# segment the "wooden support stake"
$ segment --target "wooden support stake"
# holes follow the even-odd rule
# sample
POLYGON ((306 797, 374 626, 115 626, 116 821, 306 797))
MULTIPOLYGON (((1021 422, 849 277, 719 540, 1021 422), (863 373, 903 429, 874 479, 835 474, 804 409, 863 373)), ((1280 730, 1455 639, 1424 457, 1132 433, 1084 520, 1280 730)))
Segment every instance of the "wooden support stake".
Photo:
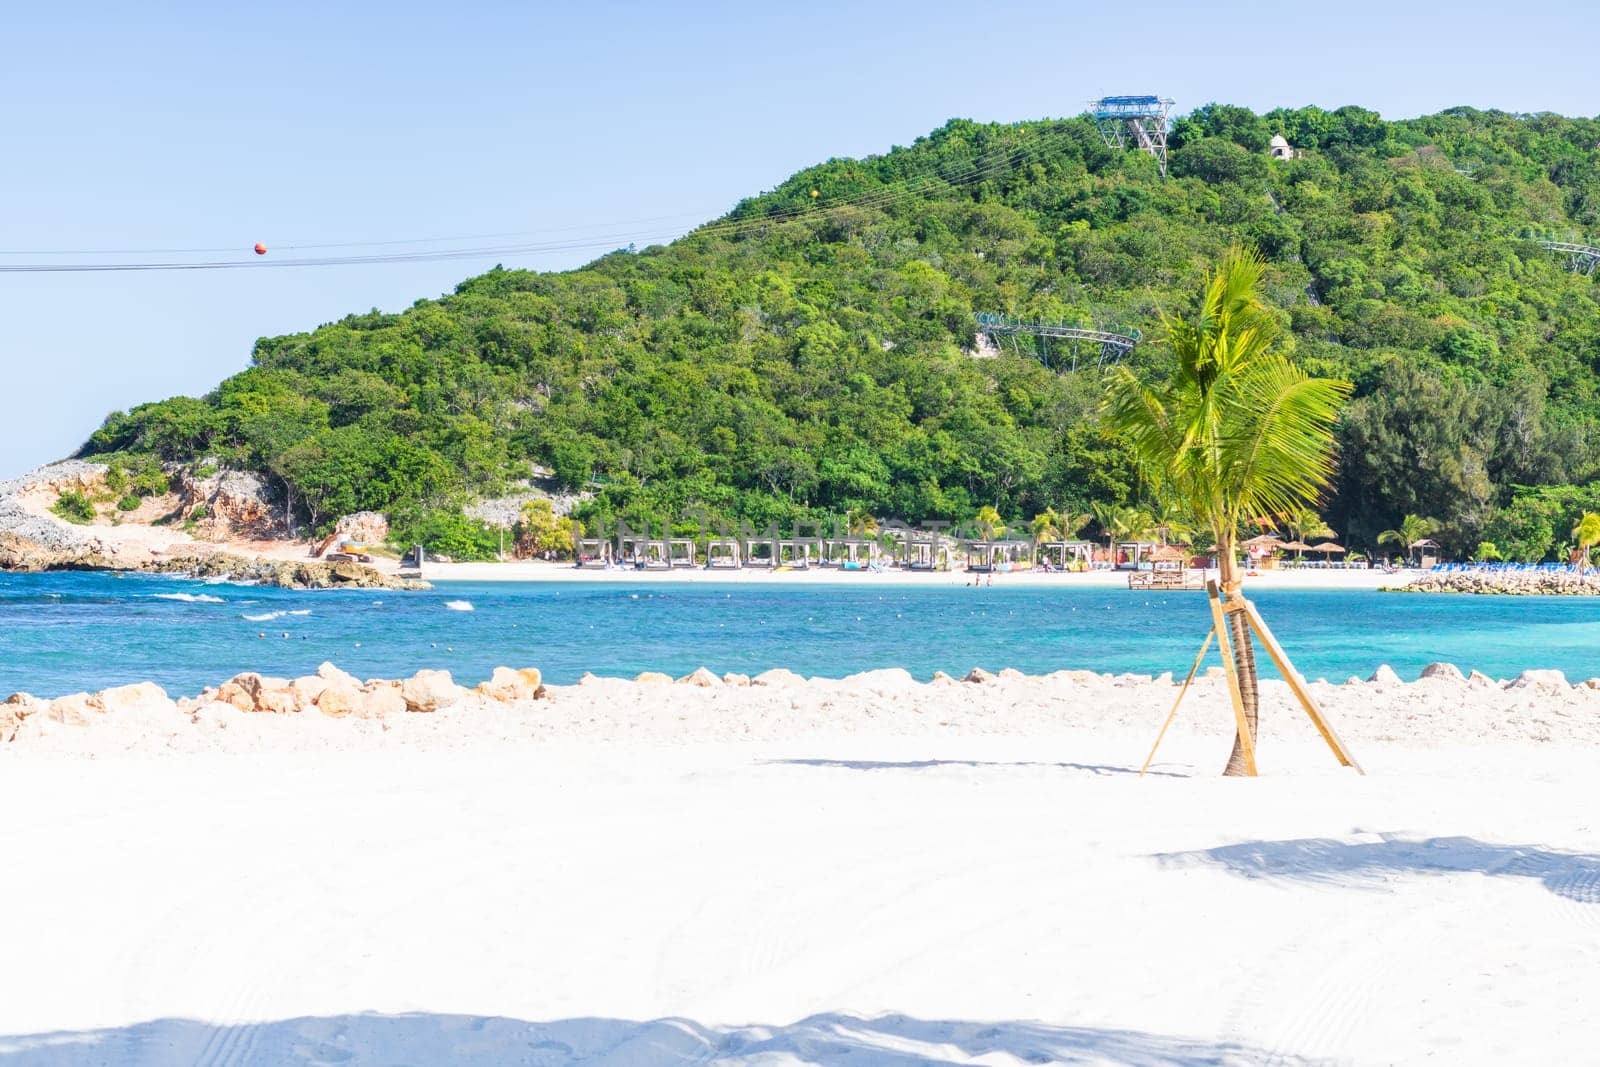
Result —
POLYGON ((1150 752, 1139 773, 1142 778, 1150 766, 1163 739, 1183 699, 1209 648, 1215 631, 1208 631, 1199 652, 1155 741, 1150 752))
POLYGON ((1236 720, 1236 728, 1245 760, 1246 772, 1249 776, 1257 776, 1257 771, 1253 738, 1245 714, 1240 687, 1232 652, 1232 645, 1227 632, 1223 609, 1215 581, 1208 581, 1206 586, 1213 618, 1213 626, 1222 659, 1230 697, 1236 720))
POLYGON ((1252 603, 1243 601, 1247 619, 1292 691, 1340 763, 1353 768, 1364 776, 1364 771, 1345 747, 1319 709, 1300 676, 1252 603))

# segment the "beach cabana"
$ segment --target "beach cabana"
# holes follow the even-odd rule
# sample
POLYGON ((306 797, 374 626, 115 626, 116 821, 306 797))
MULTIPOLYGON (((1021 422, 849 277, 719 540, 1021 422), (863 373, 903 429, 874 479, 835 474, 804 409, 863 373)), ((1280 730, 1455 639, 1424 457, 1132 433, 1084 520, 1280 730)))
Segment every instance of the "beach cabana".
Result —
POLYGON ((1149 552, 1148 558, 1154 570, 1180 570, 1186 568, 1191 556, 1187 546, 1167 544, 1157 546, 1149 552))
POLYGON ((691 568, 695 566, 696 546, 694 539, 678 538, 666 540, 667 557, 668 565, 677 568, 691 568))
POLYGON ((1149 571, 1136 571, 1129 574, 1129 588, 1194 589, 1202 588, 1204 576, 1201 572, 1190 568, 1192 554, 1188 546, 1164 544, 1155 547, 1146 556, 1152 567, 1149 571))
POLYGON ((770 568, 776 566, 779 553, 778 548, 779 541, 776 537, 762 536, 744 538, 741 547, 741 566, 749 568, 770 568))
POLYGON ((1020 561, 1027 560, 1029 542, 1009 540, 977 540, 966 543, 967 570, 976 573, 1002 572, 1014 569, 1020 561))
POLYGON ((776 565, 792 567, 796 569, 806 569, 820 557, 820 539, 806 538, 779 539, 774 543, 776 565))
POLYGON ((643 569, 665 569, 670 567, 668 541, 639 536, 620 536, 618 540, 618 551, 617 558, 623 565, 643 569))
POLYGON ((1122 541, 1116 543, 1116 556, 1112 562, 1116 569, 1140 569, 1142 563, 1147 562, 1150 553, 1159 546, 1157 542, 1134 541, 1122 541))
POLYGON ((820 562, 822 566, 853 570, 866 568, 876 561, 882 550, 876 539, 862 537, 842 537, 822 540, 820 562))
POLYGON ((710 569, 740 568, 742 555, 740 542, 733 538, 712 538, 707 541, 705 552, 705 567, 710 569))
POLYGON ((906 569, 916 571, 950 570, 950 551, 954 542, 950 539, 936 534, 910 531, 901 546, 900 565, 906 569))
POLYGON ((1265 566, 1269 568, 1273 566, 1273 550, 1284 541, 1278 534, 1268 533, 1248 539, 1238 545, 1238 549, 1245 553, 1248 567, 1254 569, 1259 566, 1265 566))
POLYGON ((1441 545, 1431 539, 1425 538, 1411 543, 1409 547, 1414 565, 1422 569, 1430 568, 1438 563, 1441 545))
POLYGON ((1037 556, 1040 561, 1059 570, 1082 570, 1088 568, 1093 558, 1094 545, 1086 540, 1043 542, 1037 546, 1037 556))
POLYGON ((578 538, 575 544, 576 566, 581 567, 589 563, 597 563, 602 566, 608 565, 613 560, 613 546, 607 538, 578 538))

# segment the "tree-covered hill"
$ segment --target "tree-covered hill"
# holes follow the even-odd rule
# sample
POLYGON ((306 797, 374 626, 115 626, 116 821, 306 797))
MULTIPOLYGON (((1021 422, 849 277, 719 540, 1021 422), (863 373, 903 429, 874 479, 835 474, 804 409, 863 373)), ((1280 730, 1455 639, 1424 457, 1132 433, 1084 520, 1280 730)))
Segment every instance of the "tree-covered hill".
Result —
POLYGON ((389 511, 401 537, 470 541, 462 503, 499 492, 540 464, 568 488, 596 487, 593 516, 662 517, 692 505, 759 524, 864 509, 880 517, 965 520, 984 504, 1023 522, 1046 508, 1085 513, 1094 505, 1152 504, 1118 441, 1097 427, 1100 376, 1092 369, 1060 373, 1021 353, 974 359, 973 313, 1137 326, 1147 337, 1130 358, 1142 373, 1163 374, 1159 315, 1188 311, 1208 266, 1233 242, 1253 243, 1270 259, 1270 290, 1297 360, 1357 386, 1342 424, 1339 487, 1323 509, 1342 537, 1367 546, 1409 512, 1435 518, 1458 551, 1496 538, 1542 555, 1562 540, 1567 513, 1598 495, 1583 487, 1600 475, 1600 284, 1528 238, 1600 233, 1600 121, 1460 110, 1394 123, 1357 108, 1250 111, 1211 104, 1174 125, 1170 177, 1162 181, 1148 155, 1108 150, 1087 118, 998 126, 956 120, 904 149, 811 167, 671 245, 612 253, 575 272, 493 270, 402 313, 356 315, 307 333, 259 340, 250 366, 202 399, 176 398, 111 415, 82 451, 236 466, 269 473, 313 527, 356 509, 389 511), (1303 155, 1270 160, 1267 140, 1281 132, 1303 155), (1539 520, 1555 532, 1538 547, 1539 520))

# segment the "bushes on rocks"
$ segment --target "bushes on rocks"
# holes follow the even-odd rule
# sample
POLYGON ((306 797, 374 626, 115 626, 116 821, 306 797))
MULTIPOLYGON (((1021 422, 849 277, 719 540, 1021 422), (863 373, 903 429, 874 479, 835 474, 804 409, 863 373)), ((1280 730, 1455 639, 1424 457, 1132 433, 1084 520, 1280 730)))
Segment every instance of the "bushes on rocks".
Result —
POLYGON ((81 525, 92 523, 96 515, 94 505, 87 495, 77 490, 68 490, 61 493, 50 509, 53 513, 69 522, 81 525))

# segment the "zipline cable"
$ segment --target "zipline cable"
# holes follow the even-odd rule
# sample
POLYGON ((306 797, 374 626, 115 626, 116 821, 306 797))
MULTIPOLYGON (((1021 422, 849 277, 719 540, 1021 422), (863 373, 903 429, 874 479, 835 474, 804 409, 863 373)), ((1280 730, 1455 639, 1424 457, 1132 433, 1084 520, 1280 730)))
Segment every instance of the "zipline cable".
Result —
MULTIPOLYGON (((760 228, 820 216, 843 207, 888 208, 938 186, 961 187, 1010 171, 1039 156, 1066 134, 1066 130, 1030 137, 1031 143, 1011 148, 997 160, 974 157, 960 167, 913 176, 850 196, 839 197, 822 204, 804 204, 793 208, 713 222, 686 232, 676 229, 585 234, 568 241, 526 243, 332 257, 138 262, 0 264, 0 273, 65 273, 269 269, 444 261, 499 256, 532 255, 618 246, 617 241, 653 243, 657 240, 733 237, 760 228)), ((547 230, 404 240, 308 244, 286 247, 307 249, 380 247, 576 231, 587 227, 577 226, 547 230)), ((0 255, 141 254, 138 250, 100 251, 0 252, 0 255)), ((148 254, 210 253, 229 249, 145 250, 148 254)), ((633 220, 643 222, 689 217, 681 214, 633 220)))

